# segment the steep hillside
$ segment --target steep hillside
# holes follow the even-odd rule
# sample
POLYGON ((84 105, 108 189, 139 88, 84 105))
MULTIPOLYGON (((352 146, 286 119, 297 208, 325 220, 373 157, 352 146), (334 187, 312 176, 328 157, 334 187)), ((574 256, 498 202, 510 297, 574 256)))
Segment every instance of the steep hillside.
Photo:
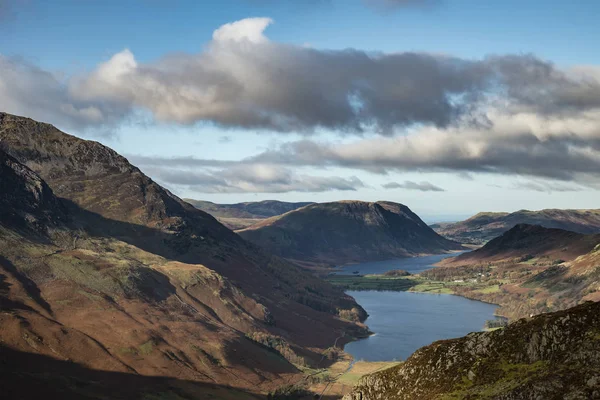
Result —
POLYGON ((585 234, 600 233, 600 210, 571 210, 547 209, 538 211, 521 210, 513 213, 480 213, 464 221, 453 223, 435 224, 431 227, 440 234, 448 238, 462 243, 483 244, 507 231, 518 224, 539 225, 548 228, 562 229, 585 234))
POLYGON ((560 229, 547 228, 536 225, 518 224, 500 236, 490 241, 483 247, 444 261, 448 264, 469 264, 521 258, 548 258, 556 261, 560 260, 565 261, 571 260, 592 250, 600 241, 600 234, 586 235, 560 229))
POLYGON ((0 220, 4 224, 13 228, 25 231, 32 228, 36 231, 43 233, 48 226, 54 226, 66 220, 66 210, 62 204, 54 195, 52 191, 44 181, 35 173, 4 152, 0 150, 0 198, 0 220))
POLYGON ((513 319, 544 312, 555 311, 571 307, 583 301, 600 299, 600 234, 586 235, 563 230, 527 225, 517 225, 499 237, 492 240, 480 249, 441 261, 440 267, 420 273, 422 277, 448 283, 454 293, 468 297, 501 305, 497 312, 502 315, 513 319))
POLYGON ((240 236, 274 253, 286 258, 308 262, 341 264, 364 261, 379 260, 423 254, 439 253, 462 248, 459 244, 446 239, 437 234, 406 206, 390 202, 380 202, 372 203, 356 201, 343 201, 329 203, 313 204, 279 216, 267 219, 249 228, 238 231, 240 236))
POLYGON ((0 146, 12 156, 0 151, 0 205, 0 301, 5 312, 0 313, 0 340, 12 350, 80 363, 82 368, 172 378, 240 389, 262 393, 302 377, 297 366, 320 363, 323 351, 341 337, 339 344, 365 332, 363 328, 341 317, 364 320, 365 312, 348 296, 291 264, 263 252, 218 223, 213 217, 178 199, 128 163, 126 159, 98 143, 86 141, 64 134, 48 124, 0 113, 0 146))
POLYGON ((294 203, 272 200, 268 200, 257 202, 248 202, 232 204, 218 204, 207 201, 189 199, 184 200, 199 209, 208 213, 216 218, 226 226, 233 230, 242 229, 255 224, 259 222, 263 219, 283 214, 290 211, 300 208, 313 203, 307 202, 300 202, 294 203))
POLYGON ((600 304, 589 302, 571 309, 551 314, 540 315, 529 320, 520 320, 503 329, 485 333, 473 333, 461 338, 436 342, 418 350, 404 364, 362 378, 352 393, 345 396, 343 400, 408 400, 431 399, 557 399, 600 399, 600 304))

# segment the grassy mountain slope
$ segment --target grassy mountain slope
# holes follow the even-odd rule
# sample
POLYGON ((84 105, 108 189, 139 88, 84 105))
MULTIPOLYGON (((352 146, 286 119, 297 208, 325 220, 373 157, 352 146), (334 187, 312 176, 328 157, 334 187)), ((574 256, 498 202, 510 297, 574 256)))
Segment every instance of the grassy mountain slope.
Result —
POLYGON ((418 254, 439 253, 462 248, 459 244, 441 237, 428 227, 420 218, 404 205, 390 202, 380 202, 372 203, 356 201, 342 201, 338 202, 314 204, 263 221, 251 227, 237 232, 244 238, 261 246, 271 252, 290 259, 319 263, 334 263, 338 264, 412 256, 418 254))
POLYGON ((500 235, 518 224, 539 225, 548 228, 562 229, 585 234, 600 233, 600 210, 571 210, 548 209, 537 211, 522 210, 512 213, 480 213, 464 221, 453 223, 435 224, 431 227, 444 237, 463 243, 482 244, 500 235))
POLYGON ((7 311, 0 314, 0 339, 13 350, 78 362, 86 368, 136 374, 170 377, 263 392, 301 376, 295 365, 319 363, 322 351, 341 336, 362 334, 361 328, 337 315, 358 319, 365 317, 364 311, 348 296, 291 264, 263 252, 218 223, 213 217, 187 204, 152 181, 115 152, 99 144, 68 136, 50 125, 0 113, 0 146, 10 155, 1 152, 0 237, 0 300, 7 311))
POLYGON ((362 378, 352 393, 345 396, 343 400, 496 399, 512 400, 521 399, 600 399, 600 303, 589 302, 569 310, 537 316, 529 320, 520 320, 503 329, 485 333, 473 333, 461 338, 436 342, 418 350, 403 364, 362 378))
POLYGON ((440 267, 421 273, 422 276, 438 281, 453 282, 476 282, 478 289, 473 289, 474 285, 466 284, 453 286, 453 290, 460 295, 501 305, 499 313, 512 319, 540 313, 565 309, 587 300, 595 300, 600 298, 600 257, 600 234, 586 235, 559 229, 554 229, 521 224, 516 226, 499 237, 492 240, 480 249, 444 260, 440 263, 440 267))

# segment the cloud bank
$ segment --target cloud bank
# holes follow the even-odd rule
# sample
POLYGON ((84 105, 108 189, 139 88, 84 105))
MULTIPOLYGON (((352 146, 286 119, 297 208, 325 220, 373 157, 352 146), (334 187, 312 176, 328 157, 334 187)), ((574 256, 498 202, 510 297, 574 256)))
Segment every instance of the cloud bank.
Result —
POLYGON ((139 63, 130 50, 122 50, 90 72, 65 79, 59 79, 48 72, 14 59, 2 58, 0 64, 0 100, 12 99, 7 108, 54 121, 69 121, 74 126, 98 125, 114 122, 140 109, 150 112, 156 120, 188 124, 210 122, 221 126, 282 132, 312 132, 318 129, 330 129, 342 133, 358 133, 374 131, 385 134, 416 124, 447 128, 467 119, 474 123, 487 123, 480 115, 481 109, 492 104, 510 111, 526 109, 546 115, 572 115, 600 108, 600 84, 594 76, 568 74, 552 64, 529 55, 494 56, 476 60, 414 52, 384 54, 352 49, 327 51, 274 42, 265 35, 265 30, 273 21, 268 18, 250 18, 227 24, 217 29, 203 51, 197 54, 169 54, 152 63, 139 63), (38 86, 42 88, 45 100, 41 103, 38 86))
MULTIPOLYGON (((21 60, 0 55, 0 103, 4 110, 78 130, 115 126, 142 110, 156 120, 182 124, 208 123, 227 128, 315 134, 329 130, 347 138, 341 143, 323 142, 314 136, 281 145, 244 160, 221 161, 192 159, 154 160, 157 175, 170 182, 210 191, 305 191, 354 190, 364 184, 357 178, 319 177, 294 174, 292 167, 340 167, 382 174, 405 171, 504 174, 573 182, 593 187, 599 187, 600 155, 600 68, 591 66, 563 69, 532 55, 497 55, 475 60, 418 52, 382 53, 359 50, 322 50, 271 41, 265 33, 272 20, 268 18, 250 18, 220 26, 201 52, 168 54, 155 62, 140 63, 127 48, 88 72, 66 78, 21 60), (265 166, 280 171, 267 181, 256 180, 265 166), (169 163, 179 163, 184 175, 169 175, 169 163), (184 171, 202 165, 202 171, 184 171), (246 168, 252 176, 243 176, 246 168)), ((379 0, 402 6, 410 1, 379 0)))
POLYGON ((158 181, 170 187, 179 187, 199 193, 274 193, 299 192, 352 191, 367 187, 360 179, 354 176, 347 178, 335 176, 316 176, 296 173, 292 169, 281 166, 255 163, 251 164, 205 161, 186 158, 171 158, 128 156, 132 162, 143 167, 145 171, 158 181))
POLYGON ((437 192, 442 192, 446 190, 429 182, 424 181, 419 183, 411 181, 405 181, 402 183, 394 182, 390 182, 382 185, 383 188, 388 189, 397 189, 399 188, 411 190, 416 190, 426 192, 430 191, 437 192))

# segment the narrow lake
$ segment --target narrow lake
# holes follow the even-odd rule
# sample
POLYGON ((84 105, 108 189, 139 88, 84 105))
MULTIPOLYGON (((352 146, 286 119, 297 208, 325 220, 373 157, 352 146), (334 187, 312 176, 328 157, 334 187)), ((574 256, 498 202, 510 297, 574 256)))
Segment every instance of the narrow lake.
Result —
POLYGON ((368 338, 347 344, 344 349, 357 360, 378 361, 404 360, 419 348, 438 340, 460 337, 472 332, 482 330, 485 320, 494 319, 494 312, 497 306, 452 295, 404 292, 348 291, 369 314, 366 324, 376 334, 368 338))
POLYGON ((363 275, 368 274, 381 274, 387 271, 399 269, 405 270, 413 274, 416 274, 428 269, 432 268, 434 264, 446 258, 456 256, 465 252, 454 252, 456 253, 434 255, 418 257, 397 259, 356 264, 341 267, 333 273, 336 274, 350 275, 356 272, 363 275))
MULTIPOLYGON (((404 360, 419 348, 438 340, 460 337, 472 332, 482 330, 486 320, 495 318, 494 313, 497 306, 452 295, 404 292, 376 291, 347 291, 369 314, 366 323, 375 334, 369 338, 350 343, 345 346, 345 351, 351 354, 355 360, 378 361, 404 360)), ((381 274, 389 270, 402 269, 414 274, 433 268, 434 264, 445 258, 455 256, 461 253, 446 254, 375 262, 364 263, 342 267, 337 274, 353 274, 356 270, 360 274, 381 274)))

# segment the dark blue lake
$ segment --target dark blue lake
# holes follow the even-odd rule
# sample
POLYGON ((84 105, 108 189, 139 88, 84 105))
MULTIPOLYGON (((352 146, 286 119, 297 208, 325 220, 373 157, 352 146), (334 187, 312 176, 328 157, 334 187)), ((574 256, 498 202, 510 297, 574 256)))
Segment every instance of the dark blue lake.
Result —
POLYGON ((371 274, 381 274, 390 270, 402 269, 414 274, 416 274, 428 269, 432 268, 434 264, 446 258, 456 256, 464 252, 456 252, 449 254, 443 254, 390 260, 373 262, 369 262, 345 266, 341 267, 334 272, 336 274, 352 274, 357 271, 360 275, 371 274))
POLYGON ((369 338, 350 343, 345 346, 345 351, 351 354, 355 360, 378 361, 404 360, 416 350, 437 340, 460 337, 474 331, 482 331, 485 320, 494 319, 494 312, 497 306, 452 295, 404 292, 376 291, 347 291, 369 314, 366 323, 375 334, 369 338))

